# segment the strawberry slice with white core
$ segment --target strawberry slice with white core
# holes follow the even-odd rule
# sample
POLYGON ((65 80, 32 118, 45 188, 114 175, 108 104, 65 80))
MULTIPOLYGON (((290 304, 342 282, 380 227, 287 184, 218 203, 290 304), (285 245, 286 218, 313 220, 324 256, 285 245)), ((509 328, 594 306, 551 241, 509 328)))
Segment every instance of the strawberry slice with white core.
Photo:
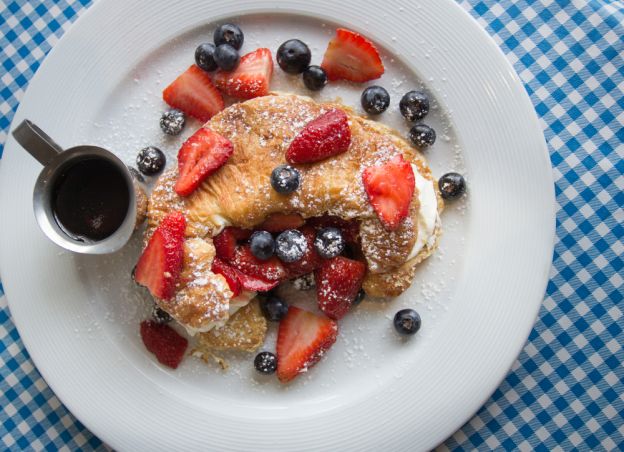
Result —
POLYGON ((175 188, 176 193, 181 196, 188 196, 209 176, 225 164, 233 152, 233 145, 229 140, 221 135, 206 128, 201 128, 185 141, 181 147, 178 154, 178 169, 179 173, 175 188))
POLYGON ((364 187, 370 202, 378 217, 386 229, 391 231, 397 229, 409 213, 409 208, 415 189, 415 178, 411 164, 404 160, 403 156, 399 154, 383 164, 366 168, 362 175, 364 187))
POLYGON ((330 41, 321 65, 330 81, 343 79, 355 82, 364 82, 379 78, 384 72, 384 67, 376 47, 369 40, 357 33, 346 29, 339 28, 336 32, 336 36, 330 41))
POLYGON ((229 287, 233 294, 232 297, 236 297, 241 293, 242 289, 241 283, 236 270, 218 257, 215 257, 212 264, 211 269, 213 273, 222 275, 225 279, 229 287))
POLYGON ((215 83, 217 87, 230 96, 242 99, 250 99, 256 97, 267 95, 269 92, 269 87, 273 71, 273 62, 271 51, 266 48, 261 48, 242 56, 238 67, 233 71, 228 72, 219 70, 215 76, 215 83))
POLYGON ((208 74, 201 69, 197 65, 192 65, 183 73, 174 80, 163 92, 163 100, 172 107, 181 110, 188 115, 205 122, 220 111, 224 109, 225 105, 221 94, 213 84, 208 74))
POLYGON ((279 380, 284 383, 293 379, 301 373, 306 371, 318 362, 326 351, 335 343, 338 332, 338 326, 336 322, 324 316, 319 316, 294 306, 290 306, 286 317, 280 322, 276 347, 276 351, 278 363, 277 368, 277 375, 279 380))
POLYGON ((325 260, 315 272, 315 279, 317 290, 317 297, 319 309, 331 319, 338 320, 346 315, 357 295, 362 285, 366 270, 365 264, 361 262, 343 257, 344 256, 338 256, 329 260, 325 260))
POLYGON ((318 161, 346 152, 350 146, 351 140, 351 132, 348 121, 348 118, 344 111, 337 109, 331 109, 309 122, 305 126, 295 137, 289 146, 286 153, 286 159, 291 163, 310 163, 318 161))

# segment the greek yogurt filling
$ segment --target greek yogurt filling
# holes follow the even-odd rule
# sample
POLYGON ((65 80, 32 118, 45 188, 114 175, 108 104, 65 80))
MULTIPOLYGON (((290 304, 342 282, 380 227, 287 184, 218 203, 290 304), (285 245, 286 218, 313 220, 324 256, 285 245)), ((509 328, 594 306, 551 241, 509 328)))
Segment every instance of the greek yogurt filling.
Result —
MULTIPOLYGON (((237 297, 230 299, 229 309, 229 313, 230 317, 234 314, 240 309, 245 306, 256 296, 256 292, 248 291, 243 290, 237 297)), ((220 327, 224 326, 227 320, 220 322, 211 322, 204 326, 200 328, 195 328, 182 324, 186 330, 189 335, 193 336, 198 333, 208 332, 209 331, 216 327, 220 327)))
POLYGON ((438 202, 434 186, 434 181, 425 178, 420 174, 416 165, 412 164, 415 180, 415 184, 418 191, 418 198, 420 202, 420 208, 418 218, 418 232, 416 241, 406 261, 408 261, 416 257, 421 250, 426 246, 430 247, 433 246, 435 239, 435 226, 439 223, 438 202))

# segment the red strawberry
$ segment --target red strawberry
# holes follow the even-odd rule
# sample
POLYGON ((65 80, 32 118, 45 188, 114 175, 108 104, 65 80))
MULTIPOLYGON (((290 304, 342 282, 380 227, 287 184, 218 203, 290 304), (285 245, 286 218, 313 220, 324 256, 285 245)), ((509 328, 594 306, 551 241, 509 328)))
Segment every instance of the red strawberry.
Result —
POLYGON ((289 279, 295 278, 312 272, 321 265, 322 260, 323 260, 314 247, 314 243, 316 232, 312 227, 306 226, 300 230, 306 238, 308 245, 306 252, 300 260, 290 263, 283 263, 289 279))
POLYGON ((237 241, 243 241, 248 240, 253 232, 252 230, 235 227, 227 227, 226 229, 230 230, 232 234, 233 234, 237 241))
POLYGON ((163 92, 163 99, 168 104, 203 122, 207 121, 218 112, 224 109, 224 102, 222 96, 213 84, 208 74, 201 69, 197 65, 192 65, 183 73, 174 80, 163 92))
POLYGON ((315 279, 317 290, 317 296, 319 308, 329 317, 335 320, 341 319, 349 310, 362 285, 366 269, 365 265, 361 262, 349 259, 338 255, 337 257, 324 261, 321 265, 315 272, 315 279))
POLYGON ((270 282, 263 279, 244 274, 238 270, 235 270, 238 272, 238 276, 242 286, 246 290, 250 291, 263 292, 267 292, 272 289, 279 285, 280 281, 272 281, 270 282))
POLYGON ((234 228, 225 227, 217 236, 213 237, 213 243, 215 247, 216 255, 222 259, 226 262, 230 262, 234 260, 236 254, 237 242, 236 236, 234 232, 234 228))
POLYGON ((380 220, 388 230, 396 230, 400 224, 409 214, 409 207, 415 190, 415 179, 411 164, 403 159, 403 155, 397 155, 382 165, 366 168, 362 175, 364 187, 372 206, 380 220))
POLYGON ((226 280, 228 284, 230 289, 233 293, 232 297, 236 297, 240 294, 242 290, 241 283, 238 276, 238 272, 232 267, 226 263, 218 257, 215 257, 212 264, 211 270, 213 273, 222 275, 226 280))
POLYGON ((209 176, 225 164, 233 152, 233 144, 226 138, 217 133, 205 128, 201 128, 185 141, 181 147, 178 154, 178 167, 179 173, 175 188, 176 193, 181 196, 188 196, 209 176))
POLYGON ((286 153, 286 159, 291 163, 307 163, 319 161, 338 154, 344 153, 348 150, 351 140, 351 133, 348 122, 348 118, 344 111, 337 109, 332 109, 321 115, 308 123, 294 139, 291 143, 286 153))
POLYGON ((168 300, 173 297, 176 285, 182 268, 183 257, 184 232, 186 225, 185 217, 180 212, 172 212, 164 218, 152 235, 136 266, 134 277, 137 283, 148 288, 153 296, 164 300, 168 300))
POLYGON ((286 316, 280 323, 276 347, 277 359, 277 375, 280 381, 284 383, 293 379, 301 373, 306 371, 320 360, 323 355, 336 341, 338 330, 337 323, 323 316, 319 316, 291 305, 286 316))
POLYGON ((166 324, 162 324, 152 321, 143 321, 140 325, 140 332, 142 340, 147 350, 155 355, 160 363, 169 367, 176 369, 182 360, 184 356, 188 343, 187 339, 178 334, 176 331, 166 324))
POLYGON ((339 28, 336 32, 336 36, 330 41, 322 62, 321 66, 327 74, 329 80, 338 80, 343 79, 355 82, 364 82, 379 78, 384 72, 384 67, 376 48, 370 41, 359 34, 349 30, 339 28))
POLYGON ((219 70, 215 76, 215 82, 216 86, 230 96, 238 98, 247 99, 267 95, 269 91, 269 86, 273 70, 273 62, 270 50, 266 48, 260 48, 241 57, 238 67, 234 71, 228 72, 219 70))
POLYGON ((280 260, 275 256, 263 261, 256 258, 252 253, 249 245, 244 245, 237 248, 235 258, 230 264, 243 273, 263 280, 269 282, 279 281, 285 279, 286 272, 280 260))
POLYGON ((269 216, 257 229, 260 230, 264 230, 273 233, 282 232, 289 229, 296 229, 302 226, 306 222, 300 215, 295 213, 291 214, 286 214, 276 213, 269 216))
POLYGON ((307 224, 315 228, 335 227, 341 230, 344 238, 347 243, 355 244, 359 242, 359 222, 356 220, 345 220, 337 216, 324 215, 320 217, 314 217, 307 220, 307 224))

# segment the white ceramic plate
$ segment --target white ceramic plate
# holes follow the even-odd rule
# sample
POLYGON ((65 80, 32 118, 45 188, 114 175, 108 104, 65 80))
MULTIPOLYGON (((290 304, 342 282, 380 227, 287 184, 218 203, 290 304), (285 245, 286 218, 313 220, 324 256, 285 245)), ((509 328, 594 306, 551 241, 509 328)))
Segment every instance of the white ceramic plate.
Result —
MULTIPOLYGON (((389 88, 392 108, 379 119, 407 133, 407 126, 396 111, 403 92, 424 86, 436 100, 436 108, 427 120, 438 130, 438 143, 427 153, 436 177, 451 169, 465 173, 470 188, 466 199, 448 206, 443 218, 445 232, 439 252, 421 267, 411 290, 389 303, 365 302, 341 324, 341 337, 324 361, 290 385, 282 387, 272 378, 259 378, 253 371, 251 356, 233 356, 229 373, 188 357, 177 372, 162 368, 142 346, 137 325, 149 312, 149 302, 130 282, 129 274, 139 252, 138 239, 122 252, 108 257, 76 256, 58 249, 39 232, 32 213, 31 196, 39 165, 10 138, 0 165, 0 269, 13 316, 27 349, 52 389, 83 423, 114 448, 129 450, 301 450, 380 450, 428 449, 446 438, 472 415, 500 383, 527 338, 542 298, 552 255, 554 224, 554 196, 548 154, 534 111, 514 71, 488 36, 451 0, 396 1, 382 8, 379 2, 344 1, 242 1, 100 0, 80 19, 52 51, 32 81, 16 115, 14 125, 28 116, 65 147, 87 142, 108 146, 131 164, 138 148, 151 144, 165 149, 173 163, 179 143, 200 124, 191 122, 181 138, 167 139, 158 129, 162 89, 193 61, 193 50, 199 42, 210 41, 215 22, 230 19, 239 23, 246 33, 244 52, 264 45, 274 52, 282 41, 296 36, 309 43, 317 64, 337 25, 362 32, 379 45, 388 72, 377 83, 389 88), (408 341, 398 339, 390 321, 396 309, 413 305, 423 316, 422 332, 408 341)), ((346 104, 357 106, 362 87, 339 82, 316 95, 323 100, 340 96, 346 104)), ((273 88, 306 93, 298 78, 286 76, 276 67, 273 88)), ((304 295, 290 294, 288 301, 305 304, 304 295)), ((274 333, 265 346, 273 349, 274 333)))

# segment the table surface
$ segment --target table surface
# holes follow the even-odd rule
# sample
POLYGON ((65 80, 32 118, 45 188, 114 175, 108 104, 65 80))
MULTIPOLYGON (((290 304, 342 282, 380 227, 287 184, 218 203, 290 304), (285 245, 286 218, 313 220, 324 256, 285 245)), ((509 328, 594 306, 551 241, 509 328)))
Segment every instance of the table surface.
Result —
MULTIPOLYGON (((511 449, 572 450, 609 450, 624 449, 624 341, 622 311, 624 307, 624 2, 604 0, 457 0, 497 42, 520 76, 538 114, 549 148, 558 202, 556 244, 547 292, 537 321, 527 343, 505 380, 483 407, 468 423, 441 445, 440 449, 511 449)), ((92 450, 108 448, 71 415, 46 384, 31 361, 15 328, 0 284, 0 446, 10 449, 92 450)), ((1 1, 0 8, 0 157, 13 115, 30 80, 49 51, 72 23, 93 3, 89 0, 1 1)))

